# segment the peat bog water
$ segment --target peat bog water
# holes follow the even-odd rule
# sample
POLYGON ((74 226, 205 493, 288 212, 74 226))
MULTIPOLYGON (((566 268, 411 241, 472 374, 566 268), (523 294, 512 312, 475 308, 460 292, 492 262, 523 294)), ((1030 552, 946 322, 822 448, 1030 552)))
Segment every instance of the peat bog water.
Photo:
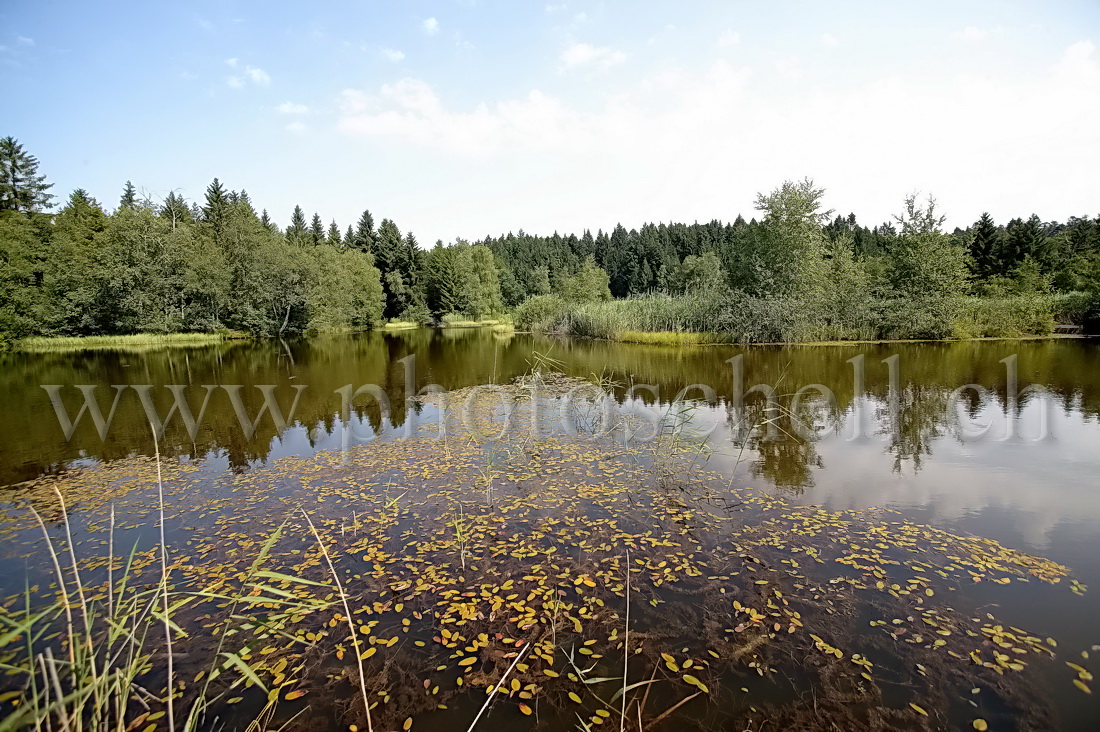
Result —
MULTIPOLYGON (((208 384, 211 399, 193 436, 175 415, 160 441, 170 486, 168 533, 190 582, 222 581, 232 573, 183 566, 245 561, 218 541, 251 547, 301 505, 311 510, 350 561, 362 561, 365 632, 381 651, 368 659, 373 682, 391 689, 376 708, 376 729, 466 728, 521 638, 537 644, 480 728, 502 729, 618 727, 620 699, 607 704, 621 680, 624 630, 629 629, 630 683, 659 680, 629 695, 654 728, 761 729, 846 725, 869 729, 969 728, 979 718, 993 729, 1095 730, 1100 724, 1100 692, 1092 678, 1100 651, 1100 342, 1088 339, 793 346, 675 348, 496 334, 486 329, 420 330, 279 341, 241 341, 199 347, 0 354, 0 543, 0 595, 17 593, 49 567, 21 511, 42 475, 72 489, 68 506, 79 541, 102 554, 106 501, 133 512, 118 528, 131 542, 152 540, 149 470, 133 459, 154 454, 149 425, 136 385, 150 385, 149 402, 164 416, 173 401, 167 385, 182 384, 196 417, 208 384), (471 438, 458 431, 437 437, 438 403, 429 398, 407 406, 407 379, 468 395, 471 386, 511 384, 540 369, 603 385, 614 398, 599 404, 594 387, 574 389, 567 436, 491 436, 505 420, 498 408, 471 438), (84 400, 76 385, 93 385, 104 415, 111 410, 112 385, 125 385, 103 439, 87 413, 66 440, 46 385, 54 385, 71 419, 84 400), (363 391, 344 415, 340 389, 375 384, 393 405, 388 415, 363 391), (269 412, 251 424, 264 402, 258 385, 267 385, 288 424, 280 429, 269 412), (648 423, 671 414, 673 446, 646 438, 648 423), (634 562, 632 626, 623 625, 623 572, 634 562), (665 449, 682 452, 672 470, 656 470, 665 449), (640 420, 633 431, 614 424, 612 413, 640 420), (489 611, 454 600, 480 593, 489 611), (510 545, 513 567, 490 565, 510 545), (651 453, 623 457, 635 438, 651 453), (420 427, 418 440, 401 440, 412 420, 420 427), (229 397, 238 384, 241 413, 229 397), (540 554, 553 539, 559 554, 540 554)), ((356 716, 347 642, 329 630, 305 635, 319 649, 299 678, 312 692, 287 706, 313 704, 312 728, 348 729, 356 716)), ((256 705, 245 689, 237 710, 256 705)), ((562 390, 547 398, 561 408, 562 390)))

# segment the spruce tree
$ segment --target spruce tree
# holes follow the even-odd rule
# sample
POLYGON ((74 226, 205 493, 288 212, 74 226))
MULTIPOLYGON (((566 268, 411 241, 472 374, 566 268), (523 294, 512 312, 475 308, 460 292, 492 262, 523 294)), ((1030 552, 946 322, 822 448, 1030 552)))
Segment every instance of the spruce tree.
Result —
POLYGON ((160 217, 169 220, 171 229, 174 230, 181 224, 192 220, 191 212, 184 199, 172 190, 165 199, 164 203, 159 212, 160 217))
POLYGON ((309 233, 312 244, 317 245, 323 243, 325 236, 325 228, 322 220, 317 212, 313 216, 309 233))
POLYGON ((51 207, 50 200, 54 197, 47 192, 53 185, 45 182, 45 176, 38 173, 39 160, 24 150, 23 146, 12 137, 0 138, 0 210, 13 210, 28 214, 47 210, 51 207))
POLYGON ((985 279, 994 275, 1004 273, 999 266, 998 255, 1001 249, 1002 233, 996 225, 988 212, 984 212, 975 224, 969 247, 974 273, 980 278, 985 279))
POLYGON ((220 232, 224 226, 229 204, 229 195, 216 176, 206 190, 205 201, 202 211, 204 221, 212 224, 216 232, 220 232))
POLYGON ((120 200, 119 209, 132 209, 136 208, 138 201, 136 188, 130 180, 127 180, 122 194, 120 200))
POLYGON ((374 252, 375 244, 377 237, 374 228, 374 220, 369 210, 364 210, 356 226, 354 238, 354 247, 362 251, 374 252))
POLYGON ((335 248, 339 250, 342 246, 342 236, 339 228, 334 219, 332 220, 328 229, 327 239, 326 242, 335 248))
POLYGON ((1006 228, 1006 232, 1001 258, 1002 274, 1008 274, 1012 272, 1029 256, 1045 267, 1048 263, 1048 250, 1046 237, 1042 223, 1038 216, 1034 214, 1025 221, 1019 218, 1011 220, 1006 228))
POLYGON ((300 245, 303 244, 307 234, 307 226, 304 212, 299 205, 296 205, 293 211, 290 223, 286 230, 285 235, 288 242, 300 245))

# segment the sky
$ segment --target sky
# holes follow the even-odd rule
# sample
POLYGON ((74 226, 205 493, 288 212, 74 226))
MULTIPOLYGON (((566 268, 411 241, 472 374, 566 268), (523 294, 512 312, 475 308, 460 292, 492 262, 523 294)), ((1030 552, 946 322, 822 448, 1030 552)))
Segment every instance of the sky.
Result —
POLYGON ((464 0, 385 2, 42 2, 0 2, 0 136, 13 135, 37 158, 60 200, 79 186, 113 209, 127 179, 155 201, 174 191, 196 201, 215 175, 230 189, 244 190, 283 227, 296 203, 345 229, 365 209, 414 233, 422 246, 520 230, 540 234, 639 226, 648 221, 694 222, 753 215, 755 194, 807 176, 826 189, 826 206, 872 226, 899 212, 908 193, 934 194, 951 227, 968 225, 986 210, 999 222, 1035 213, 1047 221, 1100 213, 1100 9, 1097 0, 868 2, 619 2, 464 0))

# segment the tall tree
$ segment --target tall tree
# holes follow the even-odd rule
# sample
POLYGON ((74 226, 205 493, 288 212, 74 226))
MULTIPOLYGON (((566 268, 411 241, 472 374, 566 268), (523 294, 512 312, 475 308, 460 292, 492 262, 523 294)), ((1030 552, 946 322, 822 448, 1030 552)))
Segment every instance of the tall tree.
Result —
POLYGON ((28 214, 48 210, 53 196, 47 192, 53 185, 45 182, 45 176, 38 173, 39 162, 37 158, 24 150, 23 146, 12 137, 0 138, 0 210, 13 210, 28 214))
POLYGON ((978 278, 985 279, 997 274, 1003 274, 998 259, 1002 246, 1002 232, 995 224, 989 213, 985 211, 975 224, 969 243, 969 249, 974 273, 978 278))
POLYGON ((291 219, 290 223, 285 232, 286 240, 293 244, 302 245, 305 241, 307 234, 307 225, 304 213, 300 205, 296 205, 292 213, 291 219))
POLYGON ((1005 274, 1012 272, 1029 256, 1045 268, 1049 263, 1049 249, 1042 221, 1037 215, 1033 214, 1026 221, 1019 218, 1011 220, 1007 226, 1002 251, 1001 259, 1005 274))
POLYGON ((332 246, 338 250, 342 248, 342 235, 338 226, 334 220, 332 220, 329 226, 327 236, 326 243, 332 246))
POLYGON ((364 210, 356 225, 353 242, 353 246, 361 251, 374 252, 376 237, 373 217, 369 210, 364 210))
POLYGON ((130 180, 127 180, 122 194, 120 200, 119 208, 135 209, 138 203, 138 197, 136 188, 130 180))
POLYGON ((227 213, 230 203, 228 193, 216 176, 206 190, 205 197, 205 202, 202 208, 203 220, 211 225, 216 235, 220 234, 224 226, 227 213))
POLYGON ((309 233, 312 244, 318 245, 324 242, 325 236, 325 228, 322 220, 317 212, 313 216, 309 233))
POLYGON ((165 199, 163 204, 159 212, 161 216, 169 221, 170 226, 173 230, 180 225, 192 221, 191 212, 188 207, 185 200, 172 190, 165 199))

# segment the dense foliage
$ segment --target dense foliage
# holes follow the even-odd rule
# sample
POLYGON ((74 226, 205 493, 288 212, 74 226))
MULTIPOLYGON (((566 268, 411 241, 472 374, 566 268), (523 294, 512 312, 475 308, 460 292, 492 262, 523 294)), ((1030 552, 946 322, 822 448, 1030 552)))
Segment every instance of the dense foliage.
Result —
POLYGON ((539 237, 520 233, 482 241, 499 256, 506 303, 519 306, 515 320, 518 327, 611 338, 635 331, 707 331, 740 341, 792 341, 876 338, 931 338, 1003 336, 1051 333, 1058 319, 1100 329, 1100 218, 1074 217, 1065 223, 1042 223, 1036 215, 997 226, 986 213, 972 226, 946 233, 934 199, 906 198, 902 213, 874 229, 861 226, 853 215, 834 217, 821 206, 823 191, 808 180, 787 183, 756 201, 760 219, 700 224, 647 224, 634 231, 618 226, 609 234, 539 237), (608 271, 614 303, 566 303, 567 281, 589 261, 608 271))
POLYGON ((84 190, 74 190, 57 213, 49 213, 51 194, 35 158, 11 137, 0 140, 0 338, 237 330, 260 335, 364 329, 389 319, 425 323, 451 318, 482 320, 515 308, 518 327, 608 337, 628 331, 709 331, 733 340, 776 341, 871 338, 941 338, 1050 332, 1057 316, 1095 327, 1100 324, 1100 218, 1074 217, 1065 223, 1044 223, 1035 215, 999 226, 985 213, 973 226, 945 234, 935 201, 909 197, 895 220, 870 229, 822 208, 823 191, 808 180, 786 183, 755 201, 760 218, 698 224, 647 224, 634 231, 618 225, 609 233, 539 236, 522 233, 426 249, 389 218, 376 225, 369 210, 346 230, 296 206, 283 232, 263 210, 258 215, 245 191, 228 190, 215 178, 201 202, 189 203, 173 192, 158 203, 147 199, 127 180, 116 209, 110 213, 84 190), (1071 307, 1060 307, 1056 293, 1074 293, 1071 307))

